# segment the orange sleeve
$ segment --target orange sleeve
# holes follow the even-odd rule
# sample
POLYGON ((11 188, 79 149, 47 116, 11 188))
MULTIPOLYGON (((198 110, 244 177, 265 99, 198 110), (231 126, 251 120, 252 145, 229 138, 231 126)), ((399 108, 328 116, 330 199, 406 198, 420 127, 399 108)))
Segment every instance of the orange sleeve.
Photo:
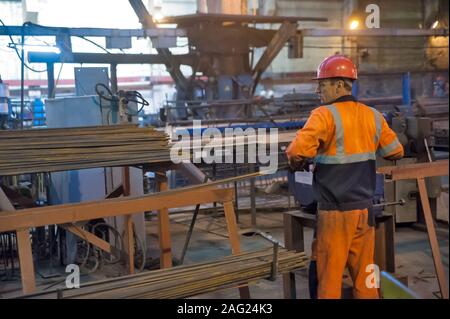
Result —
POLYGON ((286 150, 286 153, 289 159, 293 157, 300 156, 304 158, 313 158, 317 155, 317 151, 320 145, 328 139, 328 135, 332 132, 328 128, 325 112, 329 112, 326 108, 320 107, 313 111, 302 129, 298 131, 295 139, 290 144, 286 150))
POLYGON ((401 159, 404 155, 404 151, 403 147, 399 141, 396 134, 388 125, 383 116, 382 119, 382 125, 377 153, 380 156, 386 159, 394 160, 397 159, 401 159))

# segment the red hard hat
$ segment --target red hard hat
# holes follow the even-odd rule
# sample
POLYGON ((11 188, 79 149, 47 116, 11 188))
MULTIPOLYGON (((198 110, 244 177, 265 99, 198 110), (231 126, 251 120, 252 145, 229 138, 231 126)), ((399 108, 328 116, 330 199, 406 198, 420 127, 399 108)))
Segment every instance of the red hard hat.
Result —
POLYGON ((316 80, 321 79, 341 77, 344 78, 349 78, 353 80, 357 80, 357 70, 355 66, 352 61, 348 58, 344 56, 340 55, 334 55, 326 58, 322 61, 317 70, 317 75, 316 80))

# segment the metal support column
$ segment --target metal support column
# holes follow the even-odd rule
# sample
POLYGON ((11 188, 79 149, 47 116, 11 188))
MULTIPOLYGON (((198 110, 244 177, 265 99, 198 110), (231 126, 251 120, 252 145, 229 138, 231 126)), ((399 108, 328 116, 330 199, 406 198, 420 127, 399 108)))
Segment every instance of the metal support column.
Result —
POLYGON ((354 80, 356 81, 353 81, 352 90, 352 95, 356 98, 358 98, 359 92, 359 84, 358 80, 354 80))
POLYGON ((407 106, 411 107, 411 94, 410 77, 410 73, 408 72, 402 74, 402 101, 403 105, 407 105, 407 106))
POLYGON ((24 32, 22 28, 21 43, 21 86, 20 115, 20 128, 23 129, 24 113, 24 83, 25 63, 24 44, 24 32))
POLYGON ((111 83, 111 90, 113 94, 116 94, 118 90, 118 86, 117 71, 117 64, 113 63, 111 64, 110 65, 111 83))
MULTIPOLYGON (((236 181, 234 182, 235 200, 235 210, 236 220, 239 224, 239 209, 238 192, 238 182, 236 181)), ((237 168, 237 164, 234 164, 234 177, 237 177, 238 175, 237 168)), ((234 149, 234 158, 236 158, 236 152, 234 149)))
POLYGON ((48 88, 47 93, 48 98, 54 98, 55 96, 55 88, 54 69, 54 63, 47 63, 47 75, 48 81, 47 79, 48 84, 48 88))
MULTIPOLYGON (((251 224, 253 228, 256 228, 256 190, 255 179, 254 177, 250 179, 250 194, 251 214, 251 224)), ((250 164, 250 167, 251 173, 254 173, 256 170, 255 164, 250 164)))

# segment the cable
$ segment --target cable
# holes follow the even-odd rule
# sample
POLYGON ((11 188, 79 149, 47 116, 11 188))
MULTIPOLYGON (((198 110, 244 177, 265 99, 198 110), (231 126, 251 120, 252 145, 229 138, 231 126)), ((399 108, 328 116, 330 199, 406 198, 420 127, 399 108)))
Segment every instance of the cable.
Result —
MULTIPOLYGON (((399 47, 387 46, 354 46, 324 45, 323 46, 317 45, 304 45, 303 48, 325 49, 356 49, 360 50, 367 49, 438 49, 449 48, 449 46, 403 46, 399 47)), ((288 43, 285 47, 289 47, 288 43)))
MULTIPOLYGON (((109 54, 112 54, 108 50, 95 42, 83 36, 78 36, 78 35, 76 36, 84 40, 93 44, 103 50, 109 54)), ((26 24, 31 26, 38 27, 45 29, 50 29, 52 30, 56 28, 41 25, 29 22, 26 24)), ((66 49, 70 51, 72 49, 66 46, 66 49)))
POLYGON ((118 101, 117 97, 115 97, 110 89, 105 84, 101 83, 97 83, 95 86, 95 90, 98 96, 102 99, 104 99, 108 101, 118 101), (99 90, 100 87, 106 90, 106 91, 109 95, 110 96, 105 95, 104 92, 99 90))
MULTIPOLYGON (((98 253, 100 258, 109 264, 114 264, 120 261, 120 256, 115 259, 111 260, 104 258, 102 251, 93 245, 94 249, 90 250, 91 245, 87 238, 81 230, 74 222, 70 224, 79 230, 79 234, 82 235, 83 239, 87 246, 87 250, 82 262, 79 266, 81 270, 85 269, 87 272, 80 271, 80 276, 88 274, 95 272, 100 264, 98 256, 92 256, 96 258, 95 260, 95 264, 93 268, 89 270, 85 267, 89 257, 92 257, 91 252, 98 253)), ((116 228, 106 223, 102 222, 103 223, 98 223, 93 226, 91 233, 95 234, 97 229, 96 228, 100 226, 102 227, 106 227, 113 232, 116 238, 116 243, 120 243, 119 248, 116 245, 115 247, 118 251, 122 250, 121 243, 122 245, 122 235, 118 232, 116 228)), ((52 287, 56 286, 59 284, 64 283, 66 279, 65 274, 63 279, 59 280, 43 288, 43 290, 47 290, 52 287)), ((145 262, 145 249, 141 248, 143 256, 143 262, 139 268, 141 272, 144 268, 145 262)), ((136 238, 138 242, 138 246, 142 247, 142 243, 136 234, 136 238)))
POLYGON ((43 43, 48 46, 54 46, 54 44, 52 44, 46 41, 41 39, 36 36, 31 36, 32 38, 38 41, 43 43))
MULTIPOLYGON (((30 22, 25 22, 24 25, 25 26, 39 27, 43 29, 47 29, 54 30, 55 28, 53 27, 49 27, 37 24, 30 22)), ((64 46, 65 50, 70 51, 72 50, 70 46, 69 48, 64 42, 62 42, 58 44, 64 46)), ((62 32, 58 29, 60 28, 56 28, 58 30, 57 35, 58 37, 62 32)))
MULTIPOLYGON (((17 44, 14 41, 14 40, 10 34, 8 34, 9 39, 10 38, 12 46, 9 46, 9 47, 14 49, 19 59, 24 66, 28 69, 33 72, 40 73, 47 72, 47 69, 43 70, 38 70, 31 67, 27 64, 25 62, 23 58, 19 52, 17 48, 17 44)), ((6 29, 7 27, 1 19, 0 18, 0 22, 6 29)), ((24 23, 23 26, 24 26, 28 23, 24 23)), ((22 47, 24 44, 25 43, 22 43, 22 47)))
MULTIPOLYGON (((48 70, 38 70, 34 69, 26 64, 23 60, 19 53, 17 48, 17 44, 16 44, 11 36, 12 35, 8 35, 20 60, 23 62, 26 68, 34 72, 45 72, 48 70)), ((107 50, 107 49, 95 42, 83 36, 76 36, 96 46, 104 51, 109 54, 111 54, 111 52, 107 50)), ((53 30, 54 28, 41 25, 29 22, 25 22, 22 26, 30 26, 39 27, 45 29, 49 29, 53 30)), ((63 43, 60 44, 64 45, 65 49, 71 51, 71 48, 68 47, 63 43)), ((0 20, 1 24, 5 27, 7 27, 3 22, 0 18, 0 20)), ((39 40, 41 41, 47 44, 44 40, 39 40)))
MULTIPOLYGON (((99 103, 100 111, 103 118, 103 109, 102 100, 110 101, 110 102, 118 103, 117 98, 114 97, 110 89, 105 84, 101 83, 97 83, 95 86, 95 91, 99 97, 99 103), (102 90, 101 92, 99 88, 104 88, 109 95, 110 96, 106 96, 102 90)), ((112 114, 112 107, 113 103, 111 103, 111 104, 107 113, 106 114, 107 125, 111 125, 110 117, 112 114)))
POLYGON ((143 110, 145 106, 149 106, 150 105, 148 101, 144 98, 140 92, 134 91, 128 91, 124 93, 129 103, 130 102, 134 102, 138 105, 142 105, 140 109, 137 112, 133 113, 134 111, 127 106, 127 110, 132 112, 127 113, 129 114, 127 115, 136 116, 143 110), (132 99, 135 98, 137 99, 132 99))
POLYGON ((56 93, 56 88, 57 88, 61 73, 62 70, 64 65, 64 62, 62 62, 61 65, 60 70, 59 70, 57 78, 55 84, 55 91, 56 93))
POLYGON ((78 37, 88 42, 89 42, 94 45, 106 52, 106 53, 111 54, 111 52, 102 46, 95 42, 83 36, 76 36, 78 37))
MULTIPOLYGON (((118 251, 122 250, 122 246, 123 240, 122 236, 118 230, 112 226, 106 223, 102 222, 103 223, 96 223, 93 227, 91 233, 96 234, 97 227, 105 227, 114 234, 115 238, 116 245, 115 247, 118 251), (120 246, 117 246, 117 243, 120 243, 120 246)), ((104 258, 103 259, 106 263, 110 264, 114 264, 120 261, 120 256, 115 259, 111 260, 104 258)), ((103 257, 103 253, 101 250, 100 253, 101 257, 103 257)), ((114 257, 113 253, 109 254, 114 257)))
POLYGON ((139 237, 136 232, 135 225, 136 224, 132 223, 134 237, 136 245, 136 247, 135 251, 134 252, 135 258, 137 257, 137 253, 138 249, 137 249, 138 247, 142 248, 140 249, 142 253, 142 262, 139 268, 139 271, 142 272, 145 266, 146 262, 146 251, 145 246, 139 237))
MULTIPOLYGON (((81 234, 87 246, 86 251, 85 257, 83 258, 82 262, 79 266, 80 270, 87 269, 85 266, 91 252, 90 247, 90 243, 87 238, 78 226, 74 223, 69 223, 74 227, 79 230, 79 234, 77 234, 78 237, 80 233, 81 234)), ((53 283, 48 286, 44 287, 43 290, 46 290, 57 285, 65 282, 66 280, 66 276, 62 275, 64 278, 53 283)), ((97 270, 99 263, 97 259, 94 268, 85 272, 80 271, 80 276, 84 274, 88 274, 92 273, 97 270)), ((77 250, 78 252, 78 248, 77 246, 77 250)))
MULTIPOLYGON (((80 231, 78 227, 75 223, 71 223, 75 228, 79 230, 79 233, 83 235, 83 238, 87 246, 86 251, 85 257, 83 258, 81 263, 79 267, 82 268, 84 268, 85 264, 86 264, 89 257, 90 251, 90 244, 87 238, 84 234, 84 233, 80 231)), ((77 248, 77 253, 78 251, 78 246, 77 248)))
POLYGON ((64 277, 63 279, 56 281, 48 286, 45 287, 41 290, 46 290, 50 288, 58 285, 65 282, 66 281, 66 277, 63 275, 60 276, 64 277))
POLYGON ((101 101, 103 99, 107 101, 119 103, 121 98, 125 99, 126 110, 127 110, 126 114, 132 116, 138 116, 140 112, 144 109, 144 107, 150 105, 148 101, 144 98, 140 92, 136 91, 118 91, 118 95, 114 95, 110 89, 106 85, 102 83, 97 83, 95 86, 95 90, 101 101), (129 107, 128 104, 129 102, 133 102, 141 106, 136 112, 129 107), (100 88, 106 90, 107 96, 104 91, 100 90, 100 88))

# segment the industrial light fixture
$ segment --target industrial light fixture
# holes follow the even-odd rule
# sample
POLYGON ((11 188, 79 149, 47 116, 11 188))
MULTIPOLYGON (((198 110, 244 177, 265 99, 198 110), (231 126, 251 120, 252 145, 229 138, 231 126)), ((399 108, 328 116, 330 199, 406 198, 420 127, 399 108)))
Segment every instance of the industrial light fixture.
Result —
POLYGON ((359 20, 355 19, 353 19, 350 21, 349 28, 352 30, 354 30, 358 28, 360 23, 359 20))
POLYGON ((158 12, 153 15, 153 19, 155 23, 158 23, 164 20, 165 16, 160 12, 158 12))
POLYGON ((433 29, 436 29, 439 25, 439 20, 437 20, 432 24, 431 28, 433 29))
POLYGON ((165 17, 163 13, 162 6, 162 1, 154 1, 153 11, 152 13, 153 17, 153 21, 156 23, 161 23, 164 19, 165 17))
POLYGON ((364 19, 364 17, 360 11, 358 10, 353 10, 349 16, 348 17, 348 28, 351 30, 355 30, 359 28, 361 28, 361 24, 364 19))

